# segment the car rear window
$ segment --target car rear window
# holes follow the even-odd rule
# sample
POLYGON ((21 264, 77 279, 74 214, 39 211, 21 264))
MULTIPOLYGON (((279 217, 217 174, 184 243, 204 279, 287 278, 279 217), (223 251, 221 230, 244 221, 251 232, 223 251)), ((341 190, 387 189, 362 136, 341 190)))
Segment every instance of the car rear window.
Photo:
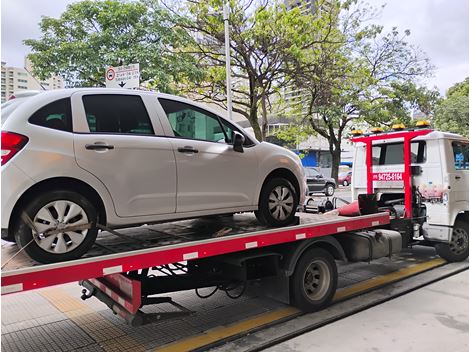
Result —
POLYGON ((32 124, 52 129, 64 131, 68 132, 72 132, 72 119, 70 98, 63 98, 50 103, 44 106, 38 110, 29 118, 29 122, 32 124))

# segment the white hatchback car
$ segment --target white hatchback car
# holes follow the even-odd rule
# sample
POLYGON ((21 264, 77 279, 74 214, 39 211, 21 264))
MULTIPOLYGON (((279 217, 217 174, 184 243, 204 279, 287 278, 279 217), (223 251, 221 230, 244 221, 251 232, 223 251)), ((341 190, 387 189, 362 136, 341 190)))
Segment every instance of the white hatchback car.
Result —
POLYGON ((54 262, 74 259, 83 255, 93 245, 98 231, 96 227, 77 230, 78 225, 99 223, 114 228, 211 215, 250 211, 255 211, 260 222, 269 226, 284 226, 292 222, 299 202, 303 203, 305 193, 305 176, 300 160, 293 152, 265 142, 261 143, 246 134, 241 127, 219 115, 216 111, 181 97, 142 91, 85 88, 42 92, 13 104, 2 116, 2 179, 1 216, 2 238, 17 243, 34 259, 41 262, 54 262), (35 232, 25 223, 23 213, 27 214, 34 224, 35 232))

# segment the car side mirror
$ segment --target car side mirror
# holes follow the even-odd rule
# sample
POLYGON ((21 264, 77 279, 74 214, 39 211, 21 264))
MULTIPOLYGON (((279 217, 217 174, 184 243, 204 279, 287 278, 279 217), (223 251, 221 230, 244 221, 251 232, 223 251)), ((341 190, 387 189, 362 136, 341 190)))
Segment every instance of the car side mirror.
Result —
POLYGON ((233 134, 233 149, 237 152, 239 152, 244 153, 243 146, 245 139, 244 135, 236 131, 233 134))

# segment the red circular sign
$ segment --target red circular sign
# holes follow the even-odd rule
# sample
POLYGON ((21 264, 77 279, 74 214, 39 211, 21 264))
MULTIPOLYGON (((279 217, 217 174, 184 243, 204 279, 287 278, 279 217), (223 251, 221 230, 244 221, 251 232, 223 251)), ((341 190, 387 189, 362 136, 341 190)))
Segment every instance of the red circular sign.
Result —
POLYGON ((115 71, 111 68, 109 68, 106 72, 106 79, 109 80, 113 80, 115 77, 115 71))

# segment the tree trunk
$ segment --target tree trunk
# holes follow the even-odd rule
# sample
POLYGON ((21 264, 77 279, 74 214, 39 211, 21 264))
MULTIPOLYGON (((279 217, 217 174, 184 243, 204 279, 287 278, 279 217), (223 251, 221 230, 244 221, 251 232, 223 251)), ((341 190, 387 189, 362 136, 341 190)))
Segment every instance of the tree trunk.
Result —
POLYGON ((329 146, 330 152, 332 156, 332 163, 331 176, 338 184, 338 174, 341 157, 341 146, 340 142, 336 143, 329 141, 329 146))
POLYGON ((258 141, 262 141, 264 140, 262 131, 261 130, 257 117, 257 105, 253 106, 251 106, 250 109, 249 121, 253 129, 255 137, 258 141))
POLYGON ((262 130, 261 128, 262 136, 263 140, 265 140, 267 132, 268 124, 267 115, 266 100, 266 96, 264 93, 261 99, 262 113, 262 130))

